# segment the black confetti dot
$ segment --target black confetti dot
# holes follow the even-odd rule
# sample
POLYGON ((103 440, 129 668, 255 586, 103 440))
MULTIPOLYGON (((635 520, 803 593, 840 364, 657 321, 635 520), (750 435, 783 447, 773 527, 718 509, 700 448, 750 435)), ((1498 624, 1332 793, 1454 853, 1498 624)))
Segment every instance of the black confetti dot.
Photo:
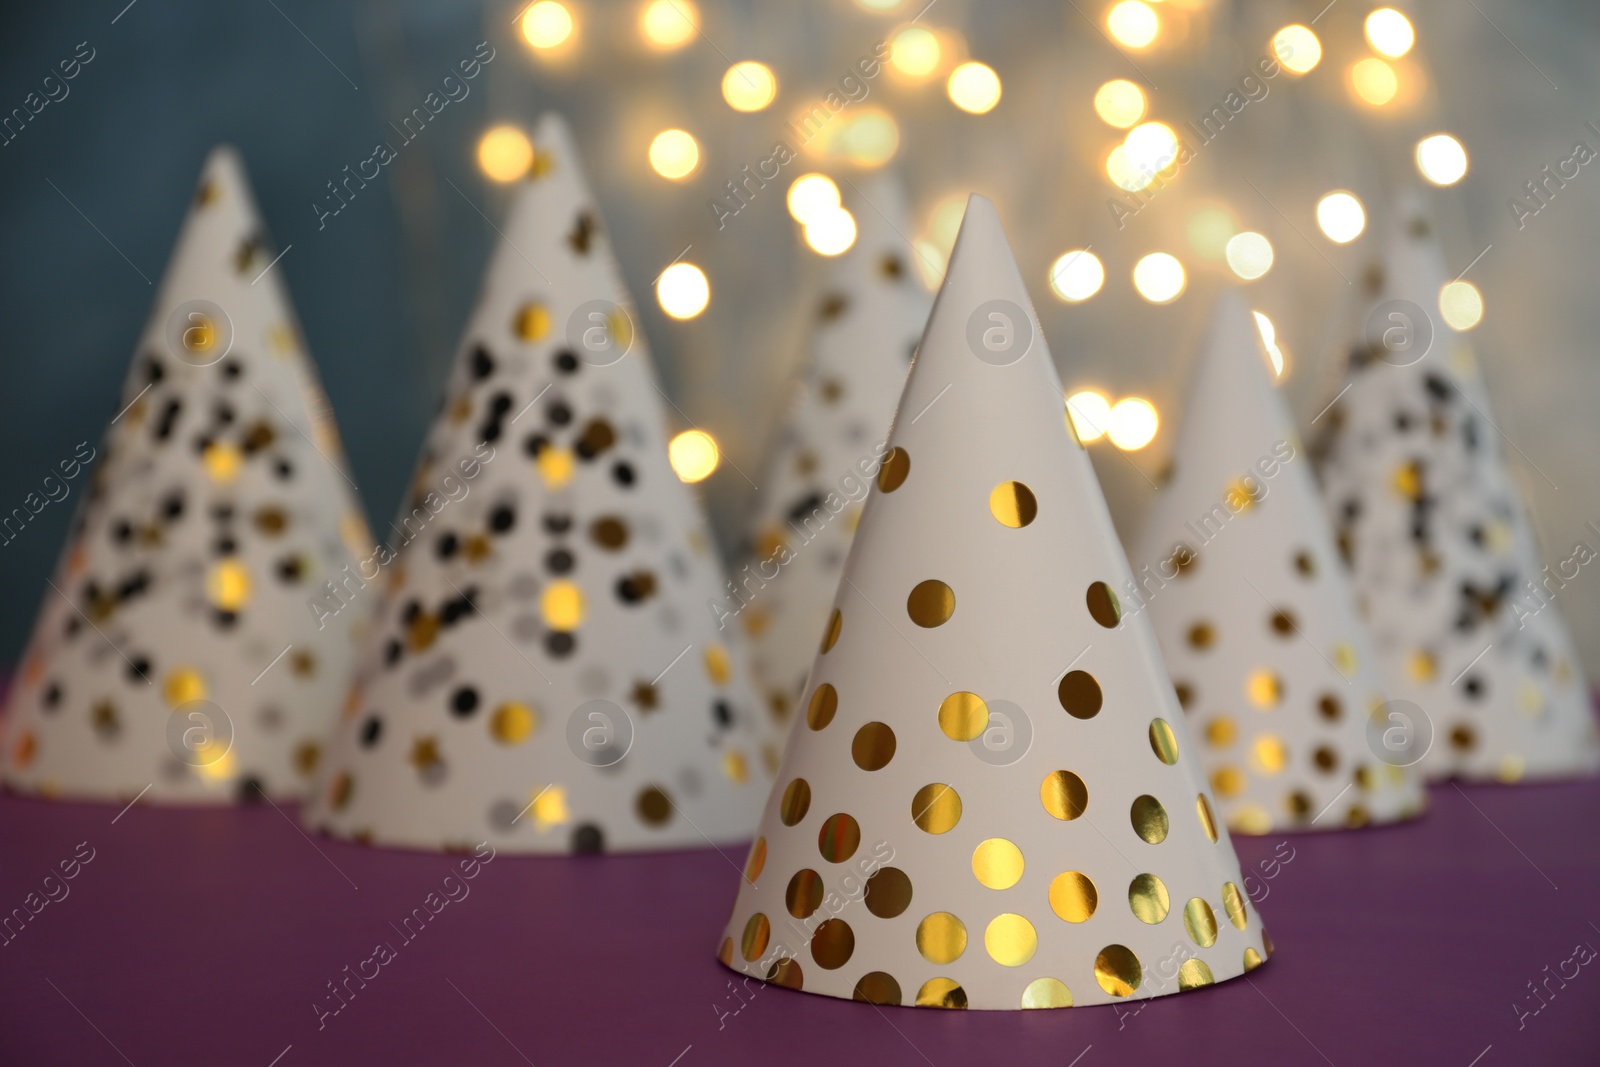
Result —
POLYGON ((238 620, 238 613, 231 611, 218 609, 213 612, 213 622, 219 629, 226 630, 233 628, 236 624, 238 620))
POLYGON ((163 365, 155 356, 146 356, 146 369, 150 385, 158 384, 165 378, 165 370, 163 365))
POLYGON ((1475 700, 1481 699, 1485 690, 1484 684, 1480 678, 1474 675, 1467 678, 1462 685, 1466 695, 1475 700))
POLYGON ((241 779, 237 787, 237 798, 240 803, 249 804, 259 803, 265 796, 265 791, 261 778, 251 775, 241 779))
POLYGON ((374 714, 368 717, 362 725, 360 737, 362 745, 369 748, 377 744, 382 735, 383 727, 383 720, 374 714))
POLYGON ((182 407, 181 401, 172 398, 168 403, 156 423, 154 429, 154 434, 157 440, 165 440, 170 437, 174 429, 182 407))
POLYGON ((185 502, 183 494, 179 491, 168 495, 163 501, 161 507, 163 517, 169 521, 175 520, 181 517, 185 509, 185 502))
POLYGON ((386 664, 393 665, 399 661, 403 653, 403 645, 399 640, 391 639, 385 646, 384 656, 386 664))
POLYGON ((112 528, 111 532, 114 541, 119 544, 125 545, 132 539, 133 533, 132 526, 125 520, 119 520, 112 528))
POLYGON ((450 701, 452 714, 464 718, 469 716, 475 712, 479 704, 479 695, 476 689, 470 686, 464 686, 455 690, 450 701))
POLYGON ((562 349, 555 354, 554 363, 558 371, 564 374, 575 373, 579 366, 579 360, 573 352, 567 349, 562 349))
POLYGON ((633 467, 628 463, 619 461, 612 468, 613 479, 621 486, 630 487, 635 484, 636 478, 633 467))
POLYGON ((274 472, 280 480, 289 480, 293 475, 293 465, 286 459, 280 459, 275 463, 274 472))
POLYGON ((546 636, 545 643, 548 652, 554 657, 564 657, 571 654, 575 650, 576 640, 573 634, 563 631, 553 631, 546 636))
POLYGON ((493 397, 491 403, 491 410, 498 415, 502 415, 509 411, 512 406, 513 402, 512 396, 506 392, 502 391, 496 393, 493 397))
POLYGON ((493 372, 495 364, 493 359, 488 352, 481 344, 473 349, 471 356, 471 372, 474 378, 480 380, 488 378, 493 372))
POLYGON ((489 517, 489 528, 496 533, 504 533, 512 529, 515 523, 515 511, 513 506, 503 504, 494 508, 489 517))
POLYGON ((573 569, 575 561, 571 552, 563 548, 557 548, 548 553, 545 560, 547 568, 551 573, 559 575, 567 574, 573 569))
POLYGON ((550 445, 549 439, 541 434, 533 433, 524 439, 523 446, 525 454, 532 458, 537 458, 544 449, 550 445))
POLYGON ((436 554, 441 559, 450 559, 456 555, 459 547, 459 541, 455 533, 447 532, 440 537, 436 544, 436 554))
POLYGON ((718 726, 722 728, 732 727, 733 719, 733 712, 731 707, 726 701, 718 700, 713 704, 713 716, 718 726))
POLYGON ((46 708, 55 708, 60 704, 62 693, 61 686, 57 683, 51 683, 45 690, 43 694, 43 703, 46 708))
POLYGON ((409 625, 421 614, 422 608, 420 601, 413 599, 407 602, 404 607, 401 615, 403 622, 409 625))
POLYGON ((243 373, 243 366, 238 360, 230 358, 224 362, 221 368, 221 372, 224 378, 231 381, 239 379, 243 373))
POLYGON ((604 852, 604 842, 602 830, 597 826, 591 823, 585 823, 574 828, 571 838, 571 851, 578 855, 596 855, 604 852))
POLYGON ((136 656, 129 662, 128 673, 129 680, 137 682, 147 682, 150 678, 151 665, 148 659, 142 656, 136 656))
POLYGON ((547 417, 550 423, 557 426, 565 426, 571 422, 573 416, 571 408, 563 401, 557 400, 550 405, 547 412, 547 417))
POLYGON ((231 537, 223 537, 214 542, 213 546, 215 554, 222 556, 232 555, 237 549, 237 542, 231 537))
POLYGON ((277 562, 277 576, 285 583, 292 584, 298 581, 303 577, 304 571, 303 564, 300 558, 296 556, 287 556, 277 562))
POLYGON ((554 535, 564 534, 570 529, 572 522, 570 515, 559 513, 548 513, 543 518, 543 524, 546 531, 554 535))

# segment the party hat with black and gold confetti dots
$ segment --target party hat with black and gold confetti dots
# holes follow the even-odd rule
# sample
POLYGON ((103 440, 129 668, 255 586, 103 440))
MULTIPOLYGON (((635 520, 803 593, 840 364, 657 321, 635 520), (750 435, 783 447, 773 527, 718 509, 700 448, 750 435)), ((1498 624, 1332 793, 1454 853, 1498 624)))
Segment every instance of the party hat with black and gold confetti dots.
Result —
POLYGON ((731 968, 795 989, 881 1004, 1008 1009, 1111 1003, 1178 992, 1239 976, 1271 951, 1213 803, 1150 626, 1141 615, 1122 617, 1115 592, 1131 577, 1087 454, 1067 426, 1060 382, 992 202, 973 195, 889 435, 891 445, 866 506, 843 573, 827 641, 817 658, 717 955, 731 968))
POLYGON ((780 745, 819 642, 824 638, 835 591, 866 492, 887 450, 887 430, 928 311, 929 297, 915 275, 913 248, 902 235, 910 231, 902 184, 887 173, 846 192, 860 228, 852 248, 832 262, 817 306, 809 356, 793 403, 773 449, 744 560, 732 576, 717 614, 721 625, 741 625, 751 637, 753 672, 764 702, 763 731, 780 745))
POLYGON ((1417 199, 1408 199, 1399 208, 1362 338, 1352 352, 1342 389, 1322 415, 1317 447, 1324 490, 1340 550, 1350 565, 1392 698, 1397 698, 1396 739, 1425 752, 1420 765, 1429 776, 1505 781, 1590 774, 1600 767, 1600 744, 1585 682, 1558 604, 1582 564, 1596 557, 1590 530, 1573 531, 1574 545, 1552 544, 1564 562, 1547 568, 1508 462, 1508 427, 1494 419, 1471 346, 1439 313, 1442 305, 1474 294, 1451 287, 1440 249, 1417 199))
POLYGON ((533 168, 519 186, 448 384, 443 410, 427 437, 412 491, 395 524, 389 588, 307 819, 328 832, 380 844, 444 849, 483 841, 511 851, 564 853, 701 847, 749 839, 770 774, 757 755, 739 630, 719 630, 706 605, 721 592, 723 576, 703 515, 669 464, 661 393, 572 139, 560 119, 546 115, 536 130, 533 168))
MULTIPOLYGON (((53 575, 10 702, 3 759, 4 782, 16 790, 63 797, 182 802, 302 794, 312 781, 324 735, 338 711, 375 594, 321 616, 309 606, 328 581, 348 582, 374 548, 346 468, 331 412, 299 335, 281 271, 260 220, 237 152, 222 146, 208 157, 92 476, 62 468, 67 488, 85 493, 68 545, 53 575)), ((76 459, 95 453, 86 443, 76 459)))
POLYGON ((1338 559, 1313 473, 1288 409, 1269 376, 1274 374, 1250 310, 1238 293, 1219 299, 1189 395, 1170 480, 1153 506, 1134 560, 1134 584, 1124 589, 1126 611, 1148 610, 1223 819, 1234 832, 1257 834, 1276 830, 1325 829, 1395 821, 1421 812, 1426 795, 1406 753, 1392 752, 1381 743, 1388 723, 1379 664, 1358 613, 1348 575, 1338 559))

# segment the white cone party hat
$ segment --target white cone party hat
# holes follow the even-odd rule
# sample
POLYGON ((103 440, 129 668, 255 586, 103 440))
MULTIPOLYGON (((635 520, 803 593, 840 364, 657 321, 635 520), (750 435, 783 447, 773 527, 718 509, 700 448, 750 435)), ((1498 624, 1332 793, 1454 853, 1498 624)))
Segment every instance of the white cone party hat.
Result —
MULTIPOLYGON (((210 154, 158 294, 69 541, 50 585, 10 701, 3 762, 5 784, 20 791, 101 800, 224 801, 257 793, 294 797, 309 788, 324 736, 342 701, 369 606, 362 602, 320 619, 308 606, 322 584, 357 564, 373 547, 348 475, 331 413, 308 357, 237 153, 223 146, 210 154)), ((70 489, 77 462, 60 468, 70 489)))
POLYGON ((1432 314, 1449 279, 1437 243, 1416 199, 1406 199, 1392 228, 1380 292, 1361 341, 1352 353, 1343 391, 1328 410, 1318 447, 1326 501, 1380 655, 1390 696, 1414 704, 1413 723, 1397 723, 1427 753, 1420 764, 1429 776, 1508 781, 1590 774, 1600 767, 1600 745, 1586 685, 1556 602, 1560 580, 1543 566, 1535 536, 1506 460, 1505 447, 1467 339, 1432 314))
POLYGON ((1377 657, 1360 619, 1348 576, 1339 559, 1310 463, 1288 410, 1268 376, 1272 373, 1251 312, 1238 293, 1219 299, 1189 394, 1171 477, 1151 511, 1134 562, 1137 574, 1127 600, 1148 610, 1224 820, 1234 832, 1328 829, 1392 821, 1420 813, 1426 801, 1419 774, 1403 769, 1409 759, 1382 746, 1384 694, 1377 657))
POLYGON ((669 464, 661 395, 570 135, 557 117, 546 115, 537 128, 534 165, 517 192, 449 382, 444 408, 427 438, 412 494, 393 530, 400 557, 308 820, 331 833, 386 844, 442 849, 487 840, 497 848, 528 852, 682 848, 749 839, 769 775, 754 744, 738 629, 719 632, 705 605, 722 590, 723 578, 703 515, 669 464))
POLYGON ((1087 454, 1066 425, 1062 388, 992 202, 973 195, 895 419, 891 444, 852 545, 829 625, 719 949, 725 965, 791 988, 882 1004, 1009 1009, 1105 1003, 1172 993, 1241 975, 1269 953, 1226 830, 1217 821, 1202 769, 1146 619, 1120 617, 1115 593, 1130 576, 1087 454))
POLYGON ((930 303, 909 257, 914 254, 901 234, 909 231, 904 192, 898 179, 885 175, 867 184, 852 204, 860 231, 852 248, 832 262, 819 304, 803 381, 773 451, 752 527, 747 559, 733 575, 718 618, 729 626, 735 616, 752 637, 752 667, 767 711, 762 726, 781 742, 826 624, 864 498, 888 448, 887 433, 930 303))

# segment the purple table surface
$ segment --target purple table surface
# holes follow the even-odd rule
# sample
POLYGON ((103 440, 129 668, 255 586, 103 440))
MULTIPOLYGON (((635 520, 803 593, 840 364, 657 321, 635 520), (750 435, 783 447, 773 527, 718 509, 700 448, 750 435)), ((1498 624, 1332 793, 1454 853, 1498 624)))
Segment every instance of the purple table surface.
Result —
POLYGON ((738 1002, 714 957, 743 850, 570 859, 497 857, 409 943, 392 927, 440 886, 460 858, 367 848, 300 833, 289 809, 183 810, 59 803, 0 796, 0 914, 10 914, 75 852, 93 856, 0 951, 0 1065, 216 1064, 291 1067, 314 1064, 635 1064, 688 1067, 716 1064, 1125 1064, 1600 1065, 1600 964, 1581 965, 1600 942, 1600 782, 1513 787, 1434 787, 1428 816, 1402 828, 1238 840, 1237 846, 1279 953, 1247 977, 1200 991, 1118 1006, 1030 1012, 949 1012, 851 1003, 762 985, 738 1002), (318 1019, 329 983, 368 958, 379 941, 396 953, 339 1013, 318 1019))

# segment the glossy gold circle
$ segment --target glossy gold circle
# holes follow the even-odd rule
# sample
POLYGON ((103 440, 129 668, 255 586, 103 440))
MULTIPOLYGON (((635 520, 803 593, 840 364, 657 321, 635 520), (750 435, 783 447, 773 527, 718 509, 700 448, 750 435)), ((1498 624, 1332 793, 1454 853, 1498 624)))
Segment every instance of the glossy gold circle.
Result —
POLYGON ((1153 925, 1164 921, 1170 910, 1170 899, 1167 889, 1159 877, 1150 873, 1141 873, 1130 882, 1128 893, 1130 910, 1142 922, 1153 925))
POLYGON ((909 475, 911 463, 909 455, 903 448, 894 447, 885 456, 877 478, 878 487, 882 493, 889 493, 895 491, 904 483, 909 475))
POLYGON ((838 702, 838 693, 830 683, 822 683, 813 693, 809 703, 807 714, 807 725, 814 731, 822 730, 831 722, 837 710, 838 702))
POLYGON ((1040 793, 1041 803, 1047 812, 1055 818, 1066 821, 1078 818, 1086 809, 1089 800, 1087 788, 1079 776, 1070 771, 1058 770, 1046 775, 1041 784, 1040 793))
POLYGON ((1098 892, 1092 880, 1085 874, 1075 871, 1068 871, 1058 875, 1051 882, 1048 893, 1051 910, 1062 920, 1072 923, 1082 923, 1093 915, 1098 904, 1098 892))
POLYGON ((949 912, 936 912, 928 915, 919 923, 916 933, 916 942, 919 953, 929 962, 937 964, 948 964, 959 958, 965 952, 968 938, 966 928, 959 918, 949 912))
POLYGON ((1142 967, 1137 957, 1131 950, 1119 944, 1106 946, 1096 957, 1095 972, 1097 982, 1108 995, 1119 997, 1129 996, 1139 988, 1142 978, 1142 967))
POLYGON ((952 740, 963 742, 971 741, 981 735, 988 722, 988 709, 986 703, 976 694, 962 691, 950 694, 941 703, 938 714, 938 722, 943 733, 952 740))
POLYGON ((1029 487, 1019 481, 1005 481, 995 486, 989 495, 989 508, 994 518, 1003 525, 1012 528, 1021 528, 1030 524, 1037 515, 1037 501, 1029 487))
POLYGON ((956 607, 955 595, 948 585, 936 579, 928 579, 914 587, 907 600, 907 610, 912 621, 921 627, 930 628, 940 626, 950 619, 956 607))
POLYGON ((920 829, 932 834, 942 834, 953 828, 960 820, 962 813, 962 803, 958 794, 951 786, 940 783, 930 783, 917 791, 912 801, 912 813, 914 822, 920 829))

